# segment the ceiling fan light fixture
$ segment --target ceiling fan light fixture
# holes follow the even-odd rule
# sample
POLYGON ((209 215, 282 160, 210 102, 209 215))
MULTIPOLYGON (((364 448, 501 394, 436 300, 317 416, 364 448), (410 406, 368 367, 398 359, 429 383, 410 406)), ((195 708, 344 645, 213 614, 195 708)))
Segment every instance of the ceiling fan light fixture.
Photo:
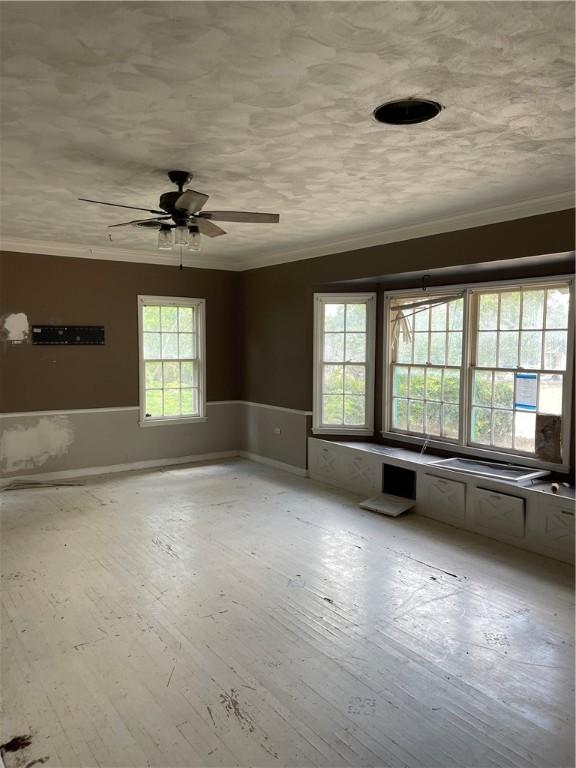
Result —
POLYGON ((420 98, 408 98, 389 101, 381 105, 374 110, 373 115, 374 119, 379 122, 391 125, 409 125, 424 122, 432 119, 438 116, 444 107, 441 104, 432 100, 420 98))
POLYGON ((188 229, 186 225, 178 224, 175 229, 174 238, 174 245, 179 246, 186 247, 188 243, 188 229))
POLYGON ((201 235, 198 226, 194 225, 190 225, 188 229, 188 240, 187 247, 189 250, 197 252, 200 251, 201 243, 201 235))
POLYGON ((158 231, 158 250, 171 250, 173 245, 172 240, 172 233, 170 225, 161 225, 158 231))

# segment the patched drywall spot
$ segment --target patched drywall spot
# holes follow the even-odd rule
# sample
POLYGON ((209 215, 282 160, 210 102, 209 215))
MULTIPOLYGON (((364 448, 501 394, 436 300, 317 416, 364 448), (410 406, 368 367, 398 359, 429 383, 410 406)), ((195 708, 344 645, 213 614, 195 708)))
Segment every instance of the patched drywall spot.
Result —
POLYGON ((34 424, 30 426, 18 426, 6 429, 0 437, 0 467, 5 473, 34 468, 45 463, 50 459, 62 456, 67 452, 73 441, 74 433, 74 428, 68 417, 64 416, 42 417, 34 424))
POLYGON ((17 343, 25 341, 29 336, 30 325, 26 314, 22 313, 13 313, 4 317, 2 324, 2 334, 6 340, 17 343))

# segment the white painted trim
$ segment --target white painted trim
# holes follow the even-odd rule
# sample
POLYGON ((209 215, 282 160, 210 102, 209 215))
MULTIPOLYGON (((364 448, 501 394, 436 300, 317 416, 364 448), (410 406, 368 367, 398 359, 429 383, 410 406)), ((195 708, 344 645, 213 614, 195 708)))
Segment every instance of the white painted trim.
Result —
POLYGON ((435 218, 412 224, 391 226, 366 234, 340 238, 334 241, 307 245, 300 248, 274 251, 267 257, 259 258, 257 253, 244 258, 239 254, 237 258, 238 269, 242 271, 366 248, 478 227, 574 208, 575 202, 574 189, 560 193, 470 212, 435 218))
POLYGON ((21 475, 4 476, 0 483, 0 485, 5 485, 15 481, 29 480, 36 481, 63 479, 140 470, 161 467, 231 458, 238 457, 238 450, 192 455, 182 457, 147 460, 135 462, 94 467, 21 475))
POLYGON ((312 416, 312 411, 306 411, 294 409, 262 403, 258 403, 249 401, 237 401, 243 404, 248 406, 261 408, 284 412, 291 413, 298 415, 305 416, 312 416))
MULTIPOLYGON (((72 415, 84 413, 97 413, 123 411, 138 411, 140 406, 131 406, 127 407, 109 407, 86 409, 54 410, 50 411, 40 411, 18 412, 0 413, 0 419, 5 418, 30 417, 64 415, 72 415)), ((312 411, 305 411, 267 404, 240 400, 232 400, 228 401, 206 401, 206 407, 228 405, 244 405, 274 410, 290 413, 303 416, 312 416, 312 411)))
MULTIPOLYGON (((574 189, 563 192, 479 210, 431 219, 412 224, 392 225, 369 233, 336 240, 312 243, 296 249, 274 249, 270 246, 259 254, 251 251, 227 256, 206 252, 187 257, 185 267, 242 271, 382 245, 514 220, 574 208, 574 189)), ((81 244, 3 237, 0 241, 0 249, 7 251, 93 259, 169 265, 178 265, 180 256, 176 252, 149 250, 133 250, 81 244)))
POLYGON ((139 294, 137 300, 139 367, 139 427, 158 426, 170 426, 206 420, 206 298, 172 297, 139 294), (145 365, 143 345, 143 310, 145 306, 166 306, 191 308, 195 310, 196 328, 195 332, 197 348, 196 360, 199 368, 198 389, 199 410, 198 414, 170 418, 158 417, 146 418, 145 389, 145 365))
POLYGON ((315 293, 313 300, 313 434, 364 435, 373 434, 374 424, 374 410, 376 318, 377 310, 377 294, 373 292, 348 292, 340 294, 332 293, 315 293), (321 423, 322 405, 322 387, 321 380, 323 364, 320 357, 323 348, 324 328, 324 317, 323 306, 327 303, 366 303, 366 359, 365 364, 366 380, 365 403, 365 424, 347 427, 343 425, 326 425, 321 423))
MULTIPOLYGON (((24 238, 0 237, 0 249, 7 252, 27 253, 89 259, 153 264, 167 266, 180 266, 180 255, 179 251, 140 250, 119 248, 104 246, 93 246, 77 243, 66 243, 57 241, 35 240, 24 238)), ((198 253, 183 251, 183 267, 188 268, 217 269, 237 272, 240 268, 233 257, 220 256, 206 251, 198 253)))
POLYGON ((129 411, 139 411, 139 406, 130 406, 126 407, 110 407, 98 408, 80 409, 58 410, 35 411, 23 412, 16 412, 0 413, 0 419, 5 418, 28 417, 50 416, 63 415, 71 415, 89 413, 116 412, 129 411))
POLYGON ((312 435, 321 435, 346 436, 350 435, 359 436, 374 436, 374 429, 364 429, 348 428, 340 426, 332 429, 326 428, 312 428, 312 435))
POLYGON ((276 460, 246 451, 238 451, 237 454, 239 457, 270 466, 274 468, 292 473, 302 477, 308 477, 308 472, 306 469, 292 465, 276 460))
POLYGON ((92 467, 33 474, 4 476, 0 481, 0 488, 13 482, 20 481, 42 481, 78 478, 90 476, 158 468, 185 464, 234 458, 242 458, 266 465, 304 477, 309 476, 306 469, 248 452, 235 450, 203 454, 191 455, 183 457, 147 460, 143 461, 96 467, 92 467))
POLYGON ((194 423, 203 423, 208 421, 207 416, 193 416, 191 417, 187 417, 157 418, 145 420, 139 420, 138 425, 143 428, 169 426, 191 424, 194 423))

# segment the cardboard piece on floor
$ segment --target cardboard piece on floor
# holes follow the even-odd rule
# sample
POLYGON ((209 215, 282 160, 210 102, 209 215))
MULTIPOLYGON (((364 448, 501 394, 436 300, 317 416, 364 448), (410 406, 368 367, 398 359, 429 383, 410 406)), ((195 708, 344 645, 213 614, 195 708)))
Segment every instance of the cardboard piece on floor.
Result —
POLYGON ((390 494, 383 493, 359 503, 360 508, 380 513, 389 516, 395 517, 412 508, 415 504, 415 500, 396 496, 390 494))

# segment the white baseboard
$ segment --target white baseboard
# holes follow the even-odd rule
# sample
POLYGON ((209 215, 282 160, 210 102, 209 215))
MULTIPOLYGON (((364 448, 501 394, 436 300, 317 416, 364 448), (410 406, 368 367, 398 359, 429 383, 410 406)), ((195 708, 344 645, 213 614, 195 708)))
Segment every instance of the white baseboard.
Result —
POLYGON ((5 485, 15 481, 43 481, 76 478, 86 476, 123 472, 183 464, 231 458, 239 456, 237 451, 218 452, 192 455, 174 458, 147 460, 136 462, 58 471, 43 473, 37 473, 25 475, 16 475, 5 477, 0 481, 0 485, 5 485))
POLYGON ((228 451, 191 455, 181 457, 149 460, 127 463, 49 472, 6 476, 0 480, 0 488, 13 482, 28 481, 45 481, 70 479, 90 476, 158 468, 169 466, 241 457, 259 463, 263 464, 304 477, 308 476, 307 470, 302 468, 262 456, 244 451, 233 450, 228 451))
POLYGON ((306 469, 292 465, 276 460, 256 454, 245 451, 238 451, 236 455, 249 460, 267 465, 277 469, 289 472, 300 476, 307 477, 309 472, 306 469))

